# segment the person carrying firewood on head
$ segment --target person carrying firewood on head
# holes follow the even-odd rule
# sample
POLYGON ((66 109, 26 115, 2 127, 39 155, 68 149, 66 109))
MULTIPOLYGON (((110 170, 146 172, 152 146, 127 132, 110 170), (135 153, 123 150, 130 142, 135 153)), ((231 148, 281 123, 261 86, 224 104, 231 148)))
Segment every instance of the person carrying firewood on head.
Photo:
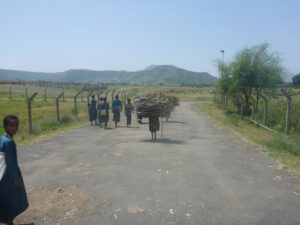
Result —
POLYGON ((151 133, 151 138, 152 140, 156 140, 157 138, 157 131, 159 131, 160 127, 159 116, 156 114, 150 114, 149 117, 149 130, 151 133))

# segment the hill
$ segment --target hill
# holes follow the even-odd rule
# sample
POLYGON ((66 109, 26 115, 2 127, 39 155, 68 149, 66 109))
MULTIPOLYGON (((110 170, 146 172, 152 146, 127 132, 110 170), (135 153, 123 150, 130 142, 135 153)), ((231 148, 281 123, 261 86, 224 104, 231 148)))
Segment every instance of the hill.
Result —
POLYGON ((36 72, 20 71, 16 70, 12 70, 0 69, 0 80, 28 80, 32 81, 37 80, 58 80, 60 77, 59 73, 52 73, 36 72))
POLYGON ((110 70, 102 71, 98 71, 82 69, 74 69, 59 73, 52 73, 32 72, 0 69, 0 80, 43 80, 67 82, 82 82, 87 83, 92 82, 115 83, 125 83, 148 84, 156 84, 160 83, 171 84, 203 84, 210 85, 214 83, 217 79, 208 73, 204 72, 195 72, 189 71, 170 65, 153 65, 148 67, 144 70, 132 72, 124 71, 114 71, 110 70))

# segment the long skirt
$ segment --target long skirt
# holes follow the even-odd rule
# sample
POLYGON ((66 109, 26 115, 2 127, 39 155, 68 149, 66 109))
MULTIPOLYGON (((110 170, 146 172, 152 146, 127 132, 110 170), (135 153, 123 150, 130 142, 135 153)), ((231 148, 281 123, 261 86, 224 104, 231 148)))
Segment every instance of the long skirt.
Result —
POLYGON ((131 125, 131 115, 127 115, 127 125, 131 125))
POLYGON ((120 122, 120 111, 118 111, 116 110, 113 114, 113 121, 116 122, 120 122))
POLYGON ((90 116, 89 120, 92 121, 96 121, 97 119, 97 110, 89 110, 89 118, 90 116))
POLYGON ((14 180, 11 178, 7 172, 5 173, 3 178, 0 182, 0 220, 3 221, 12 220, 17 216, 26 210, 29 206, 25 187, 21 173, 20 169, 18 169, 18 178, 22 181, 20 185, 20 187, 16 187, 14 180))
POLYGON ((101 115, 100 112, 100 110, 98 114, 98 118, 100 125, 102 123, 106 123, 107 124, 109 120, 109 115, 108 110, 106 115, 101 115))

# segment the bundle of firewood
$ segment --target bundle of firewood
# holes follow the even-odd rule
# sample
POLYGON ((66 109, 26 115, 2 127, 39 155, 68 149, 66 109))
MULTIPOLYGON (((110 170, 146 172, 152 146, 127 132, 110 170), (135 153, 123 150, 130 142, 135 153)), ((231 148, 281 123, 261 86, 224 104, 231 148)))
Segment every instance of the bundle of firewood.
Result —
POLYGON ((158 93, 156 94, 149 94, 142 98, 137 101, 136 102, 136 111, 140 116, 144 117, 155 116, 168 118, 170 117, 170 113, 174 110, 175 107, 179 105, 179 100, 177 97, 173 96, 167 96, 166 94, 162 93, 158 93))

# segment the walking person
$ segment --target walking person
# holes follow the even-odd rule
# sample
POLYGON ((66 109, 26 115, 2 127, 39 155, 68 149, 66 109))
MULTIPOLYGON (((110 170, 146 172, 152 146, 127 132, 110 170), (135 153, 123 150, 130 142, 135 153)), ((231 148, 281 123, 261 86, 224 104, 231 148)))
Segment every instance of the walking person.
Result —
POLYGON ((109 118, 109 108, 110 110, 109 102, 108 104, 106 98, 100 98, 100 101, 98 107, 98 119, 100 128, 102 128, 102 124, 104 123, 104 128, 107 128, 107 126, 109 118))
POLYGON ((155 114, 151 115, 149 115, 149 130, 151 133, 151 138, 152 140, 156 140, 157 138, 157 131, 159 131, 160 127, 159 116, 155 114))
POLYGON ((14 115, 9 115, 4 118, 3 123, 5 134, 0 137, 0 151, 5 154, 6 169, 3 177, 0 183, 0 223, 4 223, 8 225, 14 225, 13 220, 20 214, 26 210, 29 206, 25 187, 20 169, 18 165, 16 145, 12 137, 17 133, 19 125, 19 119, 14 115))
POLYGON ((95 99, 95 95, 93 95, 92 94, 91 99, 88 105, 89 109, 89 119, 91 123, 91 125, 93 125, 93 121, 95 121, 95 125, 97 125, 97 103, 95 99))
POLYGON ((113 122, 114 120, 115 124, 115 128, 117 128, 117 123, 120 122, 120 114, 122 111, 122 103, 119 99, 119 96, 117 95, 116 94, 115 99, 112 104, 113 122))
POLYGON ((127 99, 127 104, 125 106, 125 115, 127 119, 127 126, 128 128, 131 124, 131 121, 132 113, 134 109, 132 103, 131 105, 131 100, 129 99, 127 99))

